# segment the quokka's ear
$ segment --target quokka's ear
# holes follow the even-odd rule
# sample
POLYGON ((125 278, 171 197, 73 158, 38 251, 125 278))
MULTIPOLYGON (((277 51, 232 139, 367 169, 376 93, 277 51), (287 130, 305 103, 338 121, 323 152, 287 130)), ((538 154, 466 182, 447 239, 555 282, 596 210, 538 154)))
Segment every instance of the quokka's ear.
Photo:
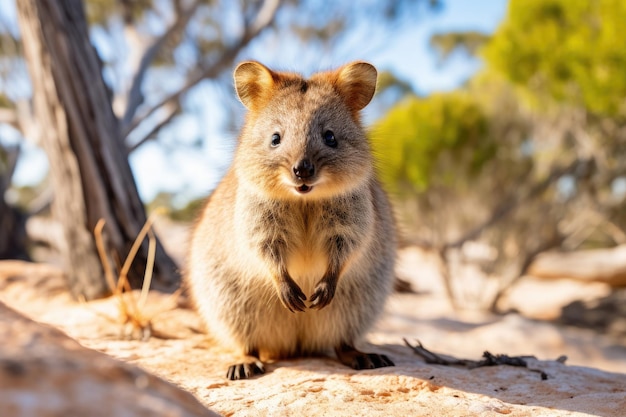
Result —
POLYGON ((234 72, 234 81, 237 94, 240 100, 248 110, 258 109, 266 99, 274 86, 274 74, 270 69, 259 63, 254 61, 242 62, 237 66, 234 72))
POLYGON ((358 111, 364 108, 370 102, 374 95, 376 87, 377 77, 377 69, 372 65, 365 62, 354 62, 341 67, 336 72, 336 87, 348 106, 353 111, 358 111))

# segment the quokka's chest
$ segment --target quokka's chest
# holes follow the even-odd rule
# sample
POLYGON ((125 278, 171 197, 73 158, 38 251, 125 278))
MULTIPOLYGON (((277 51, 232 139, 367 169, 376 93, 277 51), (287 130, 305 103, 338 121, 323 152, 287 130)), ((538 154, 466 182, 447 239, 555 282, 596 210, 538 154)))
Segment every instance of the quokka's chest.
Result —
POLYGON ((296 281, 307 296, 311 294, 318 281, 323 277, 327 270, 329 265, 329 253, 327 247, 321 242, 312 238, 311 240, 305 240, 288 248, 285 258, 288 274, 296 281))
POLYGON ((243 202, 241 209, 245 214, 244 216, 235 216, 241 219, 245 218, 252 234, 266 234, 282 237, 289 236, 290 242, 306 245, 314 244, 328 235, 333 235, 340 231, 350 233, 352 229, 358 229, 364 227, 371 221, 372 209, 362 198, 354 198, 348 205, 344 198, 336 201, 309 203, 255 201, 243 202))
POLYGON ((328 243, 339 231, 333 221, 318 210, 280 210, 274 213, 273 218, 266 230, 267 237, 284 242, 285 256, 288 261, 310 265, 321 263, 326 263, 329 247, 328 243))
POLYGON ((337 210, 331 210, 329 205, 300 205, 262 202, 246 210, 248 219, 246 233, 249 244, 259 249, 259 254, 267 253, 267 247, 271 248, 272 253, 284 262, 290 275, 301 285, 303 290, 307 293, 307 282, 316 283, 324 274, 329 264, 330 249, 329 245, 335 235, 346 232, 351 227, 346 225, 342 226, 337 217, 337 210))
POLYGON ((312 258, 318 259, 321 255, 327 256, 329 243, 338 236, 347 236, 352 240, 358 240, 372 229, 374 222, 374 214, 371 202, 364 195, 356 194, 319 202, 293 202, 241 199, 238 209, 242 212, 234 215, 238 220, 236 227, 243 231, 251 242, 273 243, 285 248, 289 254, 305 259, 312 258))

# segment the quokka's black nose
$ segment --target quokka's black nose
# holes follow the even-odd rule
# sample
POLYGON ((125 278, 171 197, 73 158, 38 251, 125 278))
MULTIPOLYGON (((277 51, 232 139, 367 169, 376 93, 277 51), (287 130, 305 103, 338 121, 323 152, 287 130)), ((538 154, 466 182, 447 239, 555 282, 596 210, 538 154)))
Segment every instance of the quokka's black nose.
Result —
POLYGON ((315 168, 309 159, 304 159, 299 162, 293 169, 294 173, 297 177, 301 179, 305 179, 309 178, 313 176, 315 172, 315 168))

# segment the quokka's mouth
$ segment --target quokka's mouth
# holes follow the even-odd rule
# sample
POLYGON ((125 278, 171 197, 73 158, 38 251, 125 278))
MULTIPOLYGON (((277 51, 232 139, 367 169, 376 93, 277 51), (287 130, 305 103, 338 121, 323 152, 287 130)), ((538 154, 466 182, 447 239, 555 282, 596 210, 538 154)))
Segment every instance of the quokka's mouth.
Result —
POLYGON ((310 192, 313 188, 312 186, 309 186, 305 184, 302 185, 296 188, 297 192, 301 194, 306 194, 310 192))

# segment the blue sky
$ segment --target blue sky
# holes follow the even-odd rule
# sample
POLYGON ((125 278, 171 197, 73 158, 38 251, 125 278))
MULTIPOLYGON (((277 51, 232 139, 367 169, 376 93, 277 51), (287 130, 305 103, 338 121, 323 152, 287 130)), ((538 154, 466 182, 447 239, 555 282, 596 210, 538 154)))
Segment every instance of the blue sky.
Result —
MULTIPOLYGON (((382 70, 390 70, 413 85, 415 90, 423 94, 454 89, 460 85, 479 69, 482 63, 477 59, 468 57, 461 53, 456 54, 443 65, 438 64, 436 56, 429 46, 429 38, 434 33, 450 31, 475 30, 490 32, 496 29, 505 14, 507 1, 503 0, 446 0, 444 9, 438 13, 425 15, 413 26, 394 33, 380 45, 373 47, 366 45, 339 54, 320 56, 300 56, 298 50, 279 45, 272 55, 267 46, 252 48, 242 59, 254 58, 265 61, 270 66, 280 61, 282 67, 309 74, 314 69, 338 66, 349 60, 360 59, 369 61, 382 70), (306 68, 298 68, 303 63, 306 68)), ((177 193, 182 201, 207 194, 215 186, 229 162, 237 132, 224 130, 225 116, 220 104, 224 99, 224 91, 206 82, 189 94, 188 100, 192 103, 200 124, 191 117, 183 117, 176 123, 164 130, 162 134, 180 137, 202 137, 202 146, 194 149, 175 149, 162 147, 155 143, 146 144, 132 154, 131 162, 142 199, 149 202, 159 190, 177 193)), ((18 167, 14 181, 19 185, 35 183, 47 174, 45 156, 29 147, 26 152, 28 157, 23 159, 18 167)))
POLYGON ((441 12, 427 17, 421 21, 419 25, 399 35, 390 42, 387 50, 376 53, 372 56, 372 60, 380 67, 391 69, 400 76, 413 84, 417 91, 425 93, 454 89, 473 74, 481 65, 479 60, 469 58, 461 54, 456 54, 443 65, 438 65, 436 56, 429 46, 429 38, 436 33, 443 33, 451 31, 461 31, 474 30, 490 33, 494 31, 503 18, 506 12, 507 0, 445 0, 445 9, 441 12))

